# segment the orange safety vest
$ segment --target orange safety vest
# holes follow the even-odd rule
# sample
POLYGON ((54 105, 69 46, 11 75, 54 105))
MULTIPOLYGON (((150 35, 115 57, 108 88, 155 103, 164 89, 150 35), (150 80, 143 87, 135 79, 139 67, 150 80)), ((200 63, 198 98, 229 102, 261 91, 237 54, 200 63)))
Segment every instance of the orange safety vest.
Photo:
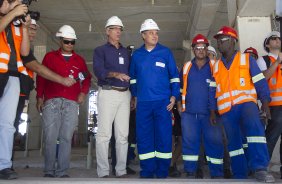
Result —
MULTIPOLYGON (((11 29, 14 42, 16 55, 18 72, 19 72, 25 75, 28 75, 27 71, 22 62, 20 55, 21 46, 22 38, 22 29, 21 27, 17 27, 12 24, 11 25, 11 29)), ((0 73, 7 73, 8 71, 8 64, 10 60, 10 52, 11 52, 7 39, 5 31, 2 31, 0 35, 0 73)))
POLYGON ((215 63, 213 71, 213 75, 215 79, 216 85, 216 94, 218 110, 219 114, 223 114, 231 110, 232 105, 241 104, 247 102, 253 102, 257 103, 257 94, 252 80, 252 76, 250 75, 249 54, 242 54, 238 52, 234 58, 233 62, 228 71, 223 62, 224 61, 219 60, 215 63))
MULTIPOLYGON (((268 85, 270 90, 271 102, 270 101, 269 106, 278 106, 282 105, 282 77, 281 66, 279 63, 279 65, 276 69, 276 70, 272 76, 268 80, 268 85)), ((276 61, 276 59, 270 56, 267 57, 269 57, 272 64, 276 61)))
MULTIPOLYGON (((181 100, 182 106, 182 112, 184 112, 186 108, 185 101, 186 96, 187 92, 188 80, 188 75, 192 65, 192 62, 190 61, 188 61, 184 64, 183 69, 183 85, 181 90, 180 90, 182 98, 182 102, 181 100)), ((210 62, 209 62, 211 70, 212 70, 213 66, 215 62, 214 60, 210 60, 210 62)))

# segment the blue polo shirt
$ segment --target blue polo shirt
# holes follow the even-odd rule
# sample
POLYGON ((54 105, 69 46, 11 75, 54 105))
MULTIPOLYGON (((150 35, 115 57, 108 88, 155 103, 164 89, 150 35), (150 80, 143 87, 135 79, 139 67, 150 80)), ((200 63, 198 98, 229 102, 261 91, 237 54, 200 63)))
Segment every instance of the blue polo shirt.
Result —
POLYGON ((116 72, 123 73, 127 75, 129 75, 130 54, 129 51, 120 44, 120 46, 118 49, 113 45, 108 42, 108 43, 98 47, 94 50, 93 61, 93 70, 98 80, 98 85, 100 86, 105 85, 109 85, 119 87, 129 87, 129 82, 122 81, 118 79, 114 78, 109 78, 107 77, 110 71, 111 72, 116 72))

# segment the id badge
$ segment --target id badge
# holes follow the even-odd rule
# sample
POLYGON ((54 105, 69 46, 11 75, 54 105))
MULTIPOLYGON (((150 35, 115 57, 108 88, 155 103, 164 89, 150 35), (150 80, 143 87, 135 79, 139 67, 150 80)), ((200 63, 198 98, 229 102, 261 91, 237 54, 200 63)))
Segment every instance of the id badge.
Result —
POLYGON ((124 64, 124 58, 123 57, 119 57, 119 64, 124 64))

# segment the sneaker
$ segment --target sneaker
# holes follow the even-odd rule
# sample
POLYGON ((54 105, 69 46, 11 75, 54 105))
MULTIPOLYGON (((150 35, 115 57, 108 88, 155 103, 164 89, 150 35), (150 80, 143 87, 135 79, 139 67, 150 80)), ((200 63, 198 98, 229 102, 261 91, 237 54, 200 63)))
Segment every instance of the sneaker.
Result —
POLYGON ((261 182, 270 183, 274 183, 275 181, 274 177, 269 173, 265 170, 258 170, 257 172, 256 170, 254 175, 257 181, 261 182))
POLYGON ((127 174, 122 174, 124 175, 117 176, 117 178, 129 178, 129 175, 127 174))
POLYGON ((190 179, 196 179, 196 173, 192 172, 187 172, 186 175, 187 178, 190 179))
POLYGON ((18 178, 18 176, 16 172, 12 170, 10 169, 12 168, 8 168, 0 170, 0 179, 2 179, 9 180, 18 178))
POLYGON ((136 173, 136 171, 135 171, 129 167, 126 167, 127 174, 131 175, 135 175, 136 173))

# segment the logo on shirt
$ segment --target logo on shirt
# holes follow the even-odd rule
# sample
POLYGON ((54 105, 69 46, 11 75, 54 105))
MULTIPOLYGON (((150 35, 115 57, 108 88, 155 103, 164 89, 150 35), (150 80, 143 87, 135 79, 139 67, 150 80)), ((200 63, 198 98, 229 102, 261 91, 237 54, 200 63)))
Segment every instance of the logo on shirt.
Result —
POLYGON ((245 83, 245 79, 244 78, 240 78, 240 86, 245 86, 246 84, 245 83))
POLYGON ((156 66, 164 68, 165 67, 165 63, 160 62, 156 62, 156 66))

